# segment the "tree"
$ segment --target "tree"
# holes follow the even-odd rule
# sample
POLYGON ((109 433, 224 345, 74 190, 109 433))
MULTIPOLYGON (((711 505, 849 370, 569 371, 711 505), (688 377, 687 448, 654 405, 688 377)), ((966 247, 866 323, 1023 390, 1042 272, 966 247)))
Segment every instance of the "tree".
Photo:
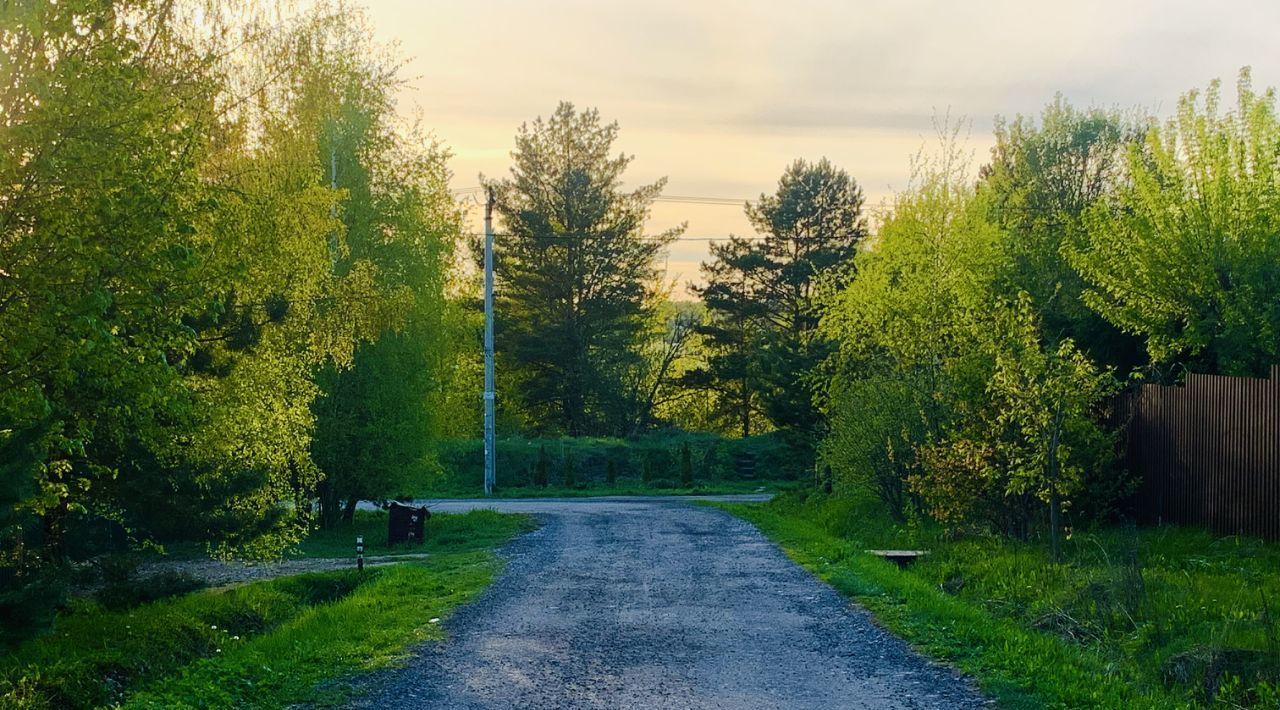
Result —
POLYGON ((968 161, 951 134, 945 134, 941 152, 933 156, 923 155, 913 167, 912 185, 896 197, 873 243, 855 257, 855 276, 823 297, 820 335, 837 346, 827 362, 831 375, 817 398, 829 426, 820 448, 822 459, 836 467, 839 487, 864 487, 880 496, 893 515, 904 518, 910 504, 908 480, 922 471, 918 451, 941 440, 967 404, 985 399, 985 373, 989 371, 982 349, 975 347, 975 317, 987 310, 993 275, 1000 270, 999 232, 984 219, 966 168, 968 161))
POLYGON ((1163 126, 1151 126, 1142 142, 1131 146, 1125 158, 1129 177, 1112 199, 1087 213, 1087 242, 1071 256, 1089 284, 1084 300, 1118 329, 1144 337, 1151 364, 1165 370, 1176 367, 1221 374, 1263 376, 1280 358, 1280 125, 1276 113, 1274 89, 1258 94, 1252 90, 1248 70, 1240 73, 1236 109, 1220 115, 1219 82, 1213 82, 1203 96, 1193 91, 1180 100, 1176 117, 1163 126))
POLYGON ((736 409, 744 436, 750 432, 752 410, 761 407, 773 425, 812 435, 820 419, 807 378, 827 354, 826 344, 814 338, 818 317, 813 307, 814 290, 821 277, 850 262, 866 232, 862 191, 853 178, 824 159, 814 164, 798 159, 782 174, 776 192, 746 206, 747 217, 764 238, 759 244, 738 238, 712 248, 713 261, 702 266, 707 285, 698 289, 713 317, 703 331, 715 353, 708 360, 706 371, 689 380, 715 386, 736 409))
POLYGON ((720 413, 745 438, 758 429, 754 422, 763 412, 763 377, 756 353, 762 343, 766 309, 764 303, 756 297, 756 283, 762 280, 766 262, 761 252, 746 239, 731 237, 727 242, 711 244, 712 261, 703 263, 702 270, 706 284, 692 288, 702 299, 707 309, 707 320, 696 329, 704 343, 704 364, 683 374, 680 382, 687 388, 714 392, 720 413))
POLYGON ((642 366, 641 343, 657 281, 654 259, 681 229, 645 236, 642 227, 650 205, 663 188, 664 180, 627 192, 620 187, 630 156, 610 154, 619 129, 616 123, 603 125, 597 110, 579 111, 566 101, 547 119, 523 125, 517 135, 510 179, 484 182, 494 190, 504 233, 497 240, 495 269, 500 284, 497 310, 505 372, 511 373, 526 409, 540 428, 575 435, 625 433, 636 417, 635 371, 642 366))
POLYGON ((680 451, 680 484, 682 487, 689 488, 693 486, 694 482, 693 468, 690 448, 687 441, 682 444, 680 451))
POLYGON ((645 365, 641 371, 643 378, 640 384, 642 393, 639 399, 635 422, 630 433, 634 434, 658 423, 661 411, 691 394, 690 390, 681 386, 679 369, 682 361, 686 358, 702 315, 694 310, 667 303, 665 309, 658 309, 657 315, 661 324, 659 332, 651 337, 649 347, 645 348, 645 365))
POLYGON ((1046 346, 1031 296, 1023 292, 1016 303, 997 304, 979 335, 981 346, 992 354, 993 366, 985 389, 986 399, 978 402, 971 416, 957 425, 946 439, 928 445, 919 453, 926 465, 910 481, 935 517, 952 527, 963 527, 982 521, 1026 538, 1036 506, 1045 506, 1052 555, 1059 558, 1063 512, 1082 491, 1086 474, 1079 462, 1090 447, 1110 444, 1093 416, 1095 407, 1115 388, 1110 370, 1101 370, 1068 339, 1046 346))
POLYGON ((393 96, 398 83, 394 61, 378 56, 357 16, 347 16, 339 26, 322 22, 301 29, 295 43, 308 47, 306 53, 288 64, 299 72, 300 95, 329 109, 310 116, 319 141, 318 164, 344 196, 340 208, 345 248, 333 257, 336 274, 367 273, 370 303, 379 304, 378 317, 363 334, 350 364, 328 362, 316 377, 322 393, 315 403, 316 427, 311 447, 312 457, 325 476, 318 486, 321 525, 331 527, 340 520, 351 521, 358 500, 388 498, 407 493, 413 479, 425 470, 433 444, 447 425, 435 414, 442 404, 450 351, 445 306, 446 266, 459 229, 456 208, 448 192, 447 154, 419 133, 396 125, 393 96))
POLYGON ((46 556, 61 561, 66 521, 71 514, 94 508, 102 487, 116 475, 115 456, 131 439, 155 447, 169 435, 169 422, 183 419, 190 403, 177 366, 194 348, 194 335, 181 319, 205 308, 207 292, 197 286, 199 229, 215 206, 216 195, 200 178, 200 163, 208 153, 212 118, 206 107, 220 88, 209 67, 160 19, 142 20, 157 9, 147 2, 121 3, 118 8, 90 2, 21 3, 3 8, 0 121, 4 126, 0 166, 0 432, 7 525, 40 528, 45 543, 39 553, 23 556, 29 564, 46 556))
POLYGON ((1111 373, 1100 369, 1067 338, 1050 347, 1045 347, 1031 298, 1024 293, 1016 304, 1001 310, 995 356, 995 370, 988 386, 994 412, 993 423, 1013 436, 996 441, 1003 458, 1009 462, 1007 495, 1032 494, 1048 506, 1050 540, 1053 558, 1060 559, 1061 511, 1079 491, 1084 473, 1072 458, 1073 446, 1079 438, 1100 428, 1091 418, 1095 407, 1112 389, 1111 373))
POLYGON ((1002 230, 1001 248, 1007 255, 996 285, 1006 298, 1015 299, 1021 291, 1030 297, 1042 319, 1044 335, 1049 343, 1070 338, 1094 359, 1127 371, 1143 365, 1142 340, 1118 329, 1084 304, 1085 281, 1068 260, 1068 253, 1084 244, 1084 214, 1111 196, 1124 179, 1124 152, 1139 134, 1131 119, 1119 112, 1100 109, 1080 111, 1058 96, 1041 114, 1038 121, 1020 116, 1010 123, 998 122, 990 163, 982 168, 980 189, 988 220, 1002 230))

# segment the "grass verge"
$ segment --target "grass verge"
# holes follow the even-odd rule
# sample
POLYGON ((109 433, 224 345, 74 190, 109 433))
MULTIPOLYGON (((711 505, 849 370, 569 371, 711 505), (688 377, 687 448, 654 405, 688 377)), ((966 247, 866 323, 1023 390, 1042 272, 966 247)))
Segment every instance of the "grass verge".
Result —
POLYGON ((489 549, 501 544, 530 524, 530 517, 501 514, 491 510, 474 510, 466 514, 433 514, 426 522, 424 528, 425 541, 419 545, 388 546, 387 512, 379 511, 357 511, 352 523, 329 530, 316 530, 297 549, 298 556, 316 558, 355 558, 355 536, 364 536, 366 557, 403 554, 432 553, 451 553, 489 549))
POLYGON ((1004 708, 1075 708, 1280 707, 1274 678, 1280 674, 1279 631, 1273 600, 1280 600, 1280 546, 1232 538, 1218 539, 1196 530, 1114 528, 1073 535, 1062 563, 1051 562, 1042 545, 990 538, 949 541, 927 525, 895 525, 873 499, 788 495, 767 504, 716 504, 750 521, 781 546, 791 558, 870 610, 878 621, 925 653, 967 672, 1004 708), (932 554, 905 571, 864 551, 878 548, 927 548, 932 554))
MULTIPOLYGON (((341 703, 344 685, 325 682, 387 665, 403 657, 413 644, 442 637, 437 620, 488 586, 501 564, 490 548, 533 526, 529 517, 478 511, 434 518, 436 531, 452 531, 427 543, 428 558, 358 574, 351 570, 284 577, 225 590, 203 591, 122 611, 110 611, 83 599, 60 617, 53 633, 26 643, 0 660, 0 706, 19 708, 86 708, 117 705, 145 708, 280 707, 300 702, 341 703)), ((317 552, 325 550, 325 541, 315 542, 317 552)))

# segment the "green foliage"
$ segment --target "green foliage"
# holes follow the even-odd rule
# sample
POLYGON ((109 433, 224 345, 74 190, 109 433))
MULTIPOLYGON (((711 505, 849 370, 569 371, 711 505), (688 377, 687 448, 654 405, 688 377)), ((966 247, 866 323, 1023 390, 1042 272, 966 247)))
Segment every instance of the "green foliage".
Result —
POLYGON ((1127 155, 1128 178, 1110 200, 1088 213, 1086 242, 1072 257, 1089 283, 1088 304, 1121 329, 1144 337, 1153 366, 1180 365, 1196 371, 1245 376, 1266 376, 1269 367, 1280 360, 1280 212, 1280 122, 1276 114, 1274 90, 1254 93, 1247 69, 1240 74, 1235 110, 1220 114, 1219 84, 1215 81, 1203 95, 1193 91, 1179 100, 1177 115, 1164 126, 1151 126, 1142 142, 1131 147, 1127 155))
MULTIPOLYGON (((965 173, 963 156, 952 141, 938 156, 918 164, 914 186, 898 198, 873 247, 857 256, 855 278, 827 298, 821 329, 838 346, 823 403, 831 425, 821 449, 825 461, 838 467, 846 484, 873 490, 901 521, 918 506, 955 530, 999 530, 1024 537, 1045 521, 1056 549, 1062 511, 1078 496, 1090 497, 1092 510, 1108 509, 1101 492, 1123 493, 1119 485, 1084 491, 1084 463, 1109 472, 1106 432, 1095 422, 1102 399, 1114 390, 1110 372, 1097 366, 1062 330, 1090 331, 1080 299, 1080 279, 1067 279, 1062 250, 1078 216, 1110 185, 1107 158, 1115 152, 1121 129, 1107 116, 1081 117, 1060 102, 1046 111, 1045 127, 1039 132, 1020 122, 997 143, 995 167, 986 170, 986 181, 975 190, 965 173), (1053 150, 1079 151, 1083 158, 1053 154, 1053 150), (1079 166, 1091 155, 1097 165, 1086 171, 1079 166), (1056 331, 1047 331, 1045 317, 1053 317, 1056 331), (1075 306, 1053 305, 1074 299, 1075 306)), ((1093 338, 1098 351, 1123 349, 1093 338)))
POLYGON ((706 346, 705 364, 684 375, 685 386, 716 392, 722 418, 745 437, 763 428, 752 420, 761 416, 771 425, 811 436, 819 425, 819 412, 815 409, 807 380, 827 353, 826 345, 813 337, 818 320, 812 305, 819 274, 845 269, 866 234, 862 189, 850 175, 824 159, 812 164, 800 159, 788 167, 779 181, 777 192, 746 206, 747 218, 765 238, 759 242, 735 237, 711 246, 712 261, 701 265, 706 284, 696 289, 706 305, 710 319, 698 328, 706 346))
POLYGON ((1006 707, 1204 707, 1235 702, 1240 707, 1271 707, 1280 650, 1267 640, 1275 635, 1274 599, 1280 592, 1280 547, 1255 540, 1213 537, 1203 531, 1168 527, 1137 529, 1126 526, 1076 530, 1056 563, 1042 546, 998 537, 951 539, 939 525, 895 524, 875 497, 863 495, 820 497, 783 496, 768 504, 724 506, 758 525, 796 560, 868 608, 879 621, 926 652, 973 675, 984 689, 1006 707), (928 549, 930 554, 905 571, 863 552, 867 549, 928 549), (1217 697, 1204 694, 1209 682, 1217 689, 1217 697))
MULTIPOLYGON (((398 369, 399 407, 387 397, 359 396, 387 426, 376 429, 391 461, 420 463, 427 433, 438 428, 422 392, 439 393, 451 348, 442 336, 444 265, 456 228, 442 150, 411 148, 422 136, 391 126, 395 68, 369 44, 346 41, 369 34, 351 8, 320 5, 284 28, 261 28, 256 5, 241 15, 226 5, 143 0, 109 3, 73 2, 6 4, 0 28, 3 122, 0 192, 0 333, 0 605, 13 604, 27 620, 50 617, 32 604, 58 601, 59 568, 76 552, 66 540, 77 515, 121 525, 135 541, 158 538, 202 541, 218 553, 269 557, 300 538, 320 472, 312 459, 317 371, 340 372, 351 366, 358 344, 380 341, 358 364, 398 369), (340 157, 342 185, 330 185, 330 156, 340 157)), ((370 477, 395 469, 368 467, 370 477)), ((394 486, 381 481, 370 497, 394 486)))
POLYGON ((829 421, 828 432, 819 449, 822 465, 830 467, 839 481, 832 480, 833 488, 870 491, 877 495, 895 519, 904 520, 909 508, 908 476, 915 469, 916 445, 925 439, 924 423, 919 413, 926 410, 925 390, 899 377, 874 375, 858 377, 840 377, 829 384, 827 390, 829 421))
POLYGON ((1030 297, 1023 294, 1017 304, 998 305, 993 322, 983 332, 993 337, 979 342, 989 349, 994 365, 987 382, 985 400, 969 409, 975 415, 955 425, 946 439, 917 451, 925 465, 909 481, 936 519, 958 528, 985 519, 988 527, 1027 536, 1032 508, 1037 501, 1048 505, 1050 539, 1056 555, 1059 545, 1061 511, 1083 490, 1084 471, 1072 455, 1075 442, 1101 436, 1091 417, 1102 399, 1114 389, 1114 381, 1108 372, 1102 372, 1067 339, 1054 346, 1044 345, 1030 297))
POLYGON ((385 499, 406 493, 408 482, 428 462, 432 441, 447 425, 437 417, 451 360, 450 344, 441 334, 445 326, 445 269, 459 229, 457 211, 448 192, 446 154, 419 132, 406 132, 397 124, 392 97, 399 85, 394 66, 378 56, 367 38, 370 32, 349 20, 341 25, 319 28, 309 39, 307 60, 294 63, 300 82, 319 104, 323 97, 338 96, 342 100, 313 118, 331 181, 347 196, 340 205, 346 249, 336 257, 334 268, 339 274, 362 270, 370 273, 374 299, 394 307, 368 339, 360 343, 349 366, 327 365, 317 378, 323 394, 314 403, 316 426, 311 448, 313 459, 325 476, 319 487, 321 525, 333 526, 341 516, 349 519, 357 499, 385 499), (352 53, 384 62, 350 63, 345 57, 352 53))
POLYGON ((680 229, 646 237, 642 232, 649 205, 662 189, 664 180, 624 193, 620 184, 631 157, 610 155, 618 133, 618 124, 603 124, 597 110, 579 111, 564 101, 550 117, 522 126, 517 136, 510 178, 486 183, 495 191, 497 211, 505 231, 496 248, 496 276, 502 282, 497 304, 501 370, 518 383, 512 390, 534 430, 573 435, 627 434, 637 420, 641 393, 636 385, 645 363, 640 349, 658 282, 655 257, 680 229))
POLYGON ((1131 117, 1108 109, 1079 110, 1059 96, 1042 111, 1038 120, 1020 116, 1011 122, 998 121, 990 163, 983 168, 979 188, 987 219, 1003 231, 999 249, 1006 255, 996 279, 996 290, 1010 300, 1025 292, 1034 305, 1045 333, 1053 340, 1072 339, 1092 360, 1125 372, 1143 364, 1142 340, 1122 332, 1083 302, 1086 281, 1069 262, 1069 254, 1086 240, 1084 218, 1089 211, 1110 198, 1125 178, 1125 151, 1141 136, 1131 117))
POLYGON ((348 592, 358 583, 354 571, 311 575, 254 584, 228 591, 201 592, 124 611, 111 611, 83 604, 59 619, 58 633, 30 641, 5 658, 0 666, 0 695, 7 706, 21 708, 59 707, 90 708, 117 703, 140 685, 176 671, 196 659, 224 652, 256 635, 265 634, 301 614, 308 606, 306 598, 312 585, 330 586, 337 578, 345 581, 348 592))

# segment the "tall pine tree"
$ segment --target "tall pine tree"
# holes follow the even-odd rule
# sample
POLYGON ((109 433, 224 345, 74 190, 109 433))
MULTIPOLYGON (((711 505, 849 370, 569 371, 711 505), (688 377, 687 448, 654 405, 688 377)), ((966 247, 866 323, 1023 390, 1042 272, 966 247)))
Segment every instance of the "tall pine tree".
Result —
POLYGON ((503 371, 514 377, 529 419, 541 429, 575 435, 622 433, 633 418, 641 397, 636 374, 644 364, 640 348, 658 275, 654 259, 682 229, 646 236, 642 228, 651 203, 665 185, 664 179, 628 192, 621 187, 622 176, 632 157, 611 154, 618 131, 617 123, 603 124, 596 110, 577 111, 571 103, 562 102, 550 118, 523 125, 517 135, 510 178, 485 183, 494 189, 502 226, 496 249, 496 274, 499 281, 497 314, 503 371))
POLYGON ((743 435, 751 434, 753 413, 761 413, 773 426, 807 434, 816 427, 821 417, 813 405, 806 378, 828 351, 813 335, 818 320, 812 308, 815 286, 823 273, 849 262, 866 233, 862 190, 849 174, 823 159, 813 164, 799 159, 786 169, 775 192, 746 207, 747 217, 764 239, 758 242, 736 239, 712 247, 713 261, 702 265, 707 284, 699 289, 711 315, 702 332, 712 351, 703 369, 692 372, 687 382, 717 389, 727 412, 743 435))

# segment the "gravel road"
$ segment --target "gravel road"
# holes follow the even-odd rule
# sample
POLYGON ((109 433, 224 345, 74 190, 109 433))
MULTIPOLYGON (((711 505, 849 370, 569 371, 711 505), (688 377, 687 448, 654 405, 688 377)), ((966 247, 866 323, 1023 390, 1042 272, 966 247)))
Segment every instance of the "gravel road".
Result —
POLYGON ((565 500, 429 501, 433 510, 454 512, 481 506, 539 515, 544 526, 509 545, 507 570, 489 590, 446 622, 449 640, 423 646, 405 667, 376 674, 361 684, 356 707, 387 708, 977 708, 988 703, 969 682, 955 672, 929 662, 873 623, 868 615, 795 564, 749 524, 720 511, 672 499, 614 498, 565 500))

